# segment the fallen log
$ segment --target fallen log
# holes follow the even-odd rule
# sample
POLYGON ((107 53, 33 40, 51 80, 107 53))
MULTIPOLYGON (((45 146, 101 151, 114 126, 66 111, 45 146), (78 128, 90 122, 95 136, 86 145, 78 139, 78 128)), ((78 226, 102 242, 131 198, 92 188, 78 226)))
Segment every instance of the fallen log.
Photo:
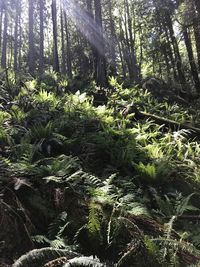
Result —
POLYGON ((126 117, 129 114, 134 113, 134 119, 139 120, 145 119, 149 119, 153 120, 156 124, 163 125, 164 125, 171 129, 175 131, 181 130, 182 129, 189 130, 189 134, 194 137, 198 136, 199 138, 200 136, 200 128, 197 128, 190 125, 189 124, 181 123, 168 119, 152 114, 146 112, 140 111, 134 106, 128 106, 130 107, 126 107, 122 112, 122 115, 126 117))

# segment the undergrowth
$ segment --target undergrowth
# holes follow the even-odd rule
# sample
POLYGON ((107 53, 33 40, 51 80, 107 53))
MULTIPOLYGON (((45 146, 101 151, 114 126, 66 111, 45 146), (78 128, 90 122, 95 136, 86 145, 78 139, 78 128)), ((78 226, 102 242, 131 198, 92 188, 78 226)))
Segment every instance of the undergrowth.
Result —
MULTIPOLYGON (((2 228, 0 235, 0 250, 4 261, 10 263, 29 250, 36 248, 37 266, 43 266, 49 262, 66 256, 68 251, 75 251, 78 256, 72 260, 66 257, 62 266, 146 266, 147 260, 149 266, 183 266, 198 265, 200 258, 199 207, 198 209, 200 186, 200 144, 198 136, 192 139, 188 130, 174 130, 150 120, 136 120, 133 113, 123 116, 123 109, 134 104, 138 109, 182 123, 189 121, 198 124, 198 119, 193 115, 191 110, 176 104, 168 104, 167 101, 159 102, 148 92, 137 87, 125 89, 112 78, 110 82, 112 88, 104 92, 108 100, 105 104, 95 105, 95 99, 98 95, 99 90, 93 83, 88 91, 80 90, 72 94, 67 82, 61 77, 56 77, 55 87, 48 83, 48 77, 41 82, 24 77, 23 83, 16 79, 9 73, 10 84, 2 80, 0 91, 0 212, 2 228), (54 251, 65 250, 61 254, 55 253, 46 258, 39 252, 41 247, 51 247, 54 251), (41 257, 42 263, 38 262, 41 257)), ((27 260, 31 262, 32 254, 27 254, 27 260)), ((50 81, 57 75, 53 74, 50 81)))

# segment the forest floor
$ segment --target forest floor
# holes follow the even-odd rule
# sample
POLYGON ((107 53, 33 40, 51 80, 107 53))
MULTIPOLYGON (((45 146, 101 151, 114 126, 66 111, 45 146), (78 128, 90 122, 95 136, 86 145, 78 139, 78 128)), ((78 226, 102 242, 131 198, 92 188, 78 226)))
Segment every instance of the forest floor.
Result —
POLYGON ((200 182, 200 136, 194 129, 200 127, 199 115, 200 111, 200 100, 191 103, 157 96, 151 92, 138 87, 124 88, 113 78, 110 82, 111 89, 101 90, 92 84, 76 90, 72 94, 66 80, 48 75, 41 83, 34 79, 15 80, 10 72, 9 80, 2 79, 0 89, 0 267, 9 266, 22 255, 33 249, 38 248, 35 263, 32 254, 28 255, 25 263, 17 261, 14 267, 24 266, 65 266, 61 263, 53 264, 52 260, 58 259, 67 262, 82 255, 88 256, 74 266, 145 266, 148 259, 148 266, 200 266, 200 209, 199 204, 200 182), (176 124, 161 123, 154 117, 176 122, 176 124), (89 265, 91 255, 98 257, 98 262, 89 265), (44 247, 54 249, 47 253, 39 254, 44 247), (73 251, 73 256, 62 259, 66 252, 73 251), (137 116, 138 111, 142 114, 149 114, 153 116, 137 116), (54 256, 51 251, 57 251, 54 256))

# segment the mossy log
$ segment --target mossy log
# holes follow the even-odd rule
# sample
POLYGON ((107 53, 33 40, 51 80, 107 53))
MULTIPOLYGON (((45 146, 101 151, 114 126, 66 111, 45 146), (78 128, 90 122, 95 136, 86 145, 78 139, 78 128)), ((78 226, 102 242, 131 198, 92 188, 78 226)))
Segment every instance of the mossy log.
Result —
POLYGON ((189 130, 189 135, 193 137, 197 137, 196 136, 200 137, 200 128, 197 128, 192 126, 188 124, 176 122, 176 121, 164 118, 153 114, 141 111, 139 111, 135 106, 131 106, 126 108, 122 111, 122 115, 126 116, 129 114, 134 113, 135 115, 134 117, 136 120, 149 119, 153 120, 156 124, 163 125, 175 131, 183 129, 188 130, 189 130))

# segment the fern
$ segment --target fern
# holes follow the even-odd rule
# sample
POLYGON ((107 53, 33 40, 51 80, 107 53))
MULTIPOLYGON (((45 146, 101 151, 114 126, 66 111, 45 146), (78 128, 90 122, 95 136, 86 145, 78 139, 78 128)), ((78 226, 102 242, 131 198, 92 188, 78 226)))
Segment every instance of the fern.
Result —
POLYGON ((179 252, 180 252, 179 256, 181 256, 181 252, 186 253, 190 254, 188 255, 193 255, 196 261, 199 260, 200 260, 200 251, 195 248, 192 244, 181 240, 177 240, 169 238, 154 238, 156 239, 151 239, 152 242, 154 242, 163 248, 164 248, 164 252, 163 257, 167 256, 166 255, 166 249, 168 254, 172 254, 173 258, 179 252))
POLYGON ((63 267, 76 267, 80 266, 87 267, 106 267, 111 266, 106 264, 100 263, 101 262, 97 259, 95 259, 91 257, 79 257, 78 259, 78 257, 68 261, 63 267))
POLYGON ((100 212, 99 208, 95 203, 91 203, 89 209, 89 215, 88 222, 87 226, 90 237, 94 242, 98 242, 101 238, 101 227, 100 212))
POLYGON ((66 226, 66 223, 68 223, 67 219, 68 217, 66 212, 62 212, 57 218, 55 218, 53 222, 49 225, 48 230, 48 236, 51 240, 52 239, 56 236, 62 233, 64 230, 66 226))
POLYGON ((60 257, 63 256, 67 257, 68 259, 76 257, 80 256, 78 255, 80 254, 71 251, 60 249, 47 248, 43 248, 41 249, 37 249, 33 250, 22 256, 13 264, 13 267, 37 267, 42 266, 46 263, 50 261, 60 257))

